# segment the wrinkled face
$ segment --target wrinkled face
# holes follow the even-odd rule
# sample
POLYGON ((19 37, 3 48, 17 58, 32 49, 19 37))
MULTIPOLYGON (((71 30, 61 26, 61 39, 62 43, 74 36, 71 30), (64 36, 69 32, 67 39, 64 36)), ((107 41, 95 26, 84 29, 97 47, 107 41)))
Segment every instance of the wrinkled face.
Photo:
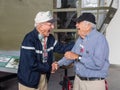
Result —
POLYGON ((39 33, 43 35, 44 37, 48 37, 50 33, 54 28, 54 23, 46 22, 42 23, 41 23, 36 26, 37 29, 39 33))
POLYGON ((86 36, 91 30, 91 24, 87 22, 83 21, 81 22, 77 22, 76 24, 76 28, 78 31, 78 35, 82 38, 84 39, 86 36))

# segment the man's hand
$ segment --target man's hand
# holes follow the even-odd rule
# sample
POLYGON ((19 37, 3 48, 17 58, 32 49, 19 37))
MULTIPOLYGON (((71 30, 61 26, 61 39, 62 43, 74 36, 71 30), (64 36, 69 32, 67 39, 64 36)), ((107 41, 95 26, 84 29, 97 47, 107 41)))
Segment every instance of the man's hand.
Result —
POLYGON ((59 66, 57 62, 56 61, 52 63, 52 68, 51 73, 55 73, 56 70, 58 70, 59 66))
POLYGON ((66 59, 71 60, 75 60, 79 58, 79 55, 73 52, 69 51, 65 53, 64 56, 66 59))

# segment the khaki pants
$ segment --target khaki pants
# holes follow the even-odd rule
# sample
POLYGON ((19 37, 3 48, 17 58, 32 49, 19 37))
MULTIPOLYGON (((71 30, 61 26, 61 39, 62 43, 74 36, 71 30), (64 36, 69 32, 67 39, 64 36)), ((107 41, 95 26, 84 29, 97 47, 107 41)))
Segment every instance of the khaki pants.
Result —
POLYGON ((19 90, 47 90, 47 82, 46 75, 45 74, 41 74, 41 76, 39 84, 37 89, 28 87, 23 85, 19 83, 19 90))
POLYGON ((96 80, 90 81, 80 80, 80 79, 76 74, 73 87, 73 90, 105 90, 105 81, 103 80, 96 80))

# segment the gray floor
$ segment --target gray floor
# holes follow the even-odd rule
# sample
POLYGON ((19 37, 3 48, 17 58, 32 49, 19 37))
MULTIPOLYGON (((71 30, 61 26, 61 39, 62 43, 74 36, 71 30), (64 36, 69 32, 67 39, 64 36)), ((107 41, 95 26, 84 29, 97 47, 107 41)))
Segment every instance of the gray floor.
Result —
MULTIPOLYGON (((109 75, 107 79, 109 88, 109 90, 120 90, 120 66, 112 65, 110 66, 109 75)), ((63 78, 64 74, 64 70, 63 69, 59 69, 56 73, 51 75, 50 81, 48 86, 48 90, 62 90, 61 85, 60 87, 59 83, 63 78)), ((12 79, 1 83, 0 82, 0 86, 2 86, 2 88, 0 88, 0 90, 18 90, 17 83, 17 78, 12 79)), ((68 70, 68 74, 69 76, 74 75, 72 68, 68 70)), ((6 73, 1 73, 0 71, 0 76, 6 75, 6 73)))

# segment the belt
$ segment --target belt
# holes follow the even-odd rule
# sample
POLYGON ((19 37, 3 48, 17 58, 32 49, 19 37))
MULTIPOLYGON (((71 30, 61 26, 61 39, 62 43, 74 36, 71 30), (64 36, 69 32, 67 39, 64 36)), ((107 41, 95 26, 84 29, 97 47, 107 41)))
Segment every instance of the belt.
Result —
POLYGON ((105 78, 95 77, 81 77, 78 75, 76 75, 80 78, 79 79, 87 81, 91 81, 98 80, 103 80, 105 78))

